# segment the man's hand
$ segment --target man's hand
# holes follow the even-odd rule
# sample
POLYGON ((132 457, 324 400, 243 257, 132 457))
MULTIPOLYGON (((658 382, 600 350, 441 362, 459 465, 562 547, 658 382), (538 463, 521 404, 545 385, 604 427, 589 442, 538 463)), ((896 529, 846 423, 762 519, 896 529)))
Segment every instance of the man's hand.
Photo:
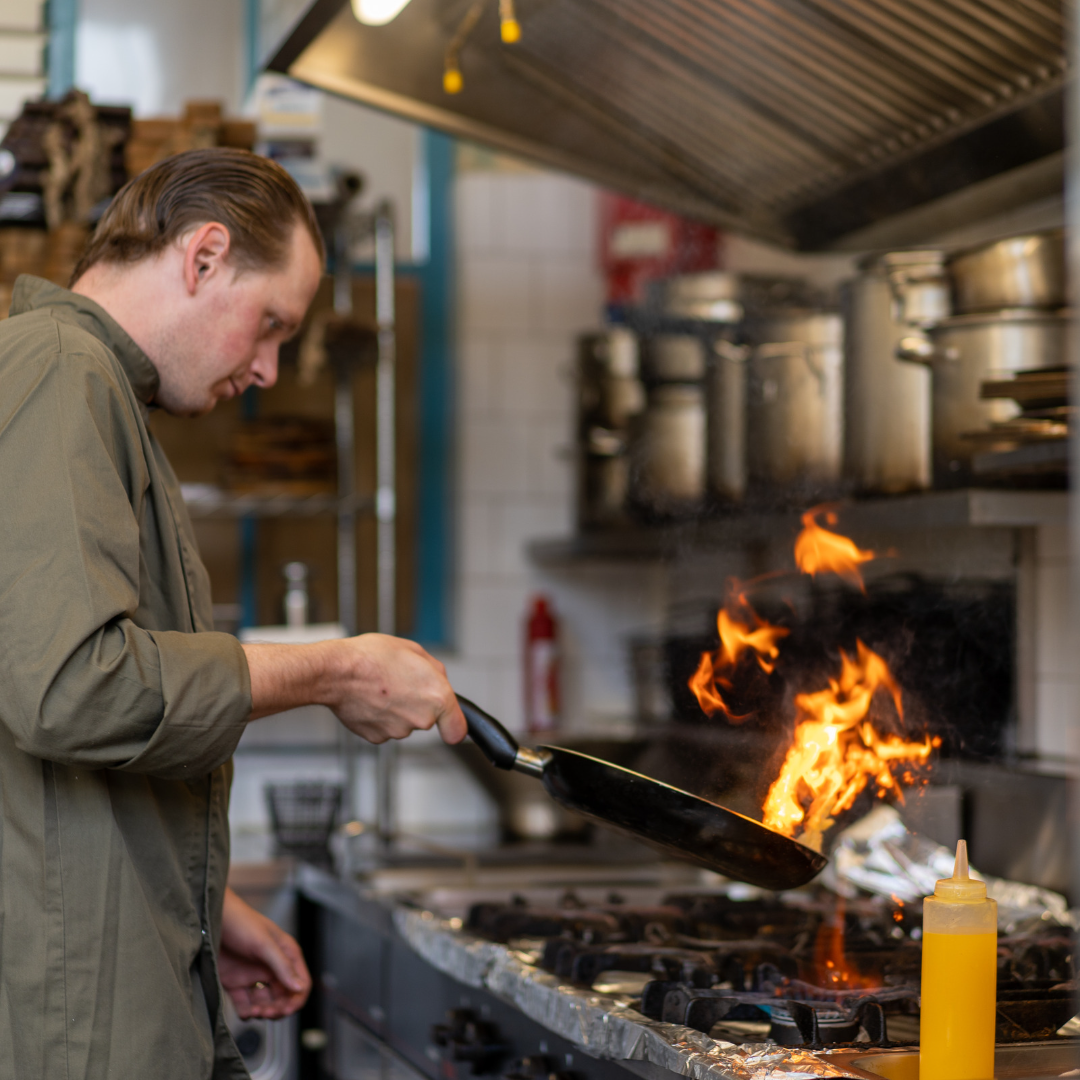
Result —
POLYGON ((218 958, 219 978, 242 1019, 254 1018, 277 1019, 295 1013, 307 999, 312 982, 298 943, 274 923, 240 899, 233 890, 227 889, 225 894, 221 947, 218 958))
POLYGON ((307 704, 326 704, 350 730, 373 743, 404 738, 416 730, 427 730, 438 724, 443 741, 454 744, 466 735, 466 725, 442 664, 414 642, 391 636, 371 633, 355 637, 304 645, 244 644, 252 683, 252 719, 307 704))

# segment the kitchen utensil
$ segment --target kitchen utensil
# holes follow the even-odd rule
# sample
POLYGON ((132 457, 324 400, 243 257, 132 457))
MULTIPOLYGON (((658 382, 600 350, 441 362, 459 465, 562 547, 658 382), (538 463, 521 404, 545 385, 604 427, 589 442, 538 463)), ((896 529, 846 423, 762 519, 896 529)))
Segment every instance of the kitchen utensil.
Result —
POLYGON ((740 321, 744 308, 740 302, 741 286, 740 277, 733 273, 722 271, 707 271, 672 277, 658 283, 655 292, 662 314, 670 318, 731 324, 740 321))
POLYGON ((700 509, 705 491, 706 467, 706 423, 704 389, 702 383, 662 383, 651 388, 646 409, 639 420, 630 444, 630 484, 632 502, 647 514, 670 516, 695 513, 700 509))
MULTIPOLYGON (((500 827, 505 838, 512 840, 543 841, 558 839, 579 839, 591 826, 585 818, 550 798, 546 791, 528 775, 517 771, 494 768, 478 745, 469 739, 451 748, 454 754, 494 800, 498 808, 500 827)), ((564 745, 579 752, 604 759, 618 765, 630 765, 640 757, 647 743, 641 738, 618 739, 593 736, 578 736, 568 733, 558 737, 564 745)))
POLYGON ((713 340, 706 382, 707 446, 707 486, 711 495, 721 502, 739 502, 745 494, 747 479, 746 448, 747 372, 750 350, 745 346, 736 344, 722 337, 713 340))
POLYGON ((698 382, 706 376, 706 343, 695 334, 663 334, 645 339, 644 375, 650 382, 698 382))
POLYGON ((458 701, 467 720, 469 734, 494 767, 526 773, 540 780, 547 791, 561 805, 592 820, 625 831, 671 854, 734 878, 768 889, 790 889, 806 883, 825 867, 827 860, 820 854, 753 820, 686 792, 586 754, 547 745, 534 749, 520 746, 501 724, 473 703, 459 696, 458 701))
POLYGON ((615 327, 601 333, 584 335, 579 340, 578 383, 578 525, 585 528, 625 523, 629 475, 628 450, 630 422, 645 408, 645 391, 639 376, 638 337, 625 327, 615 327))
POLYGON ((747 462, 750 484, 759 490, 785 496, 822 494, 837 486, 840 480, 843 430, 843 322, 838 314, 812 310, 791 310, 746 323, 746 337, 752 348, 749 371, 747 434, 747 462))
POLYGON ((1068 358, 1067 337, 1071 320, 1068 312, 1052 312, 1024 309, 1013 310, 951 317, 927 331, 928 337, 902 339, 897 351, 899 358, 929 364, 932 369, 932 433, 934 485, 940 487, 963 486, 973 480, 972 457, 977 447, 963 435, 1015 417, 1020 407, 1008 399, 981 399, 982 382, 1017 371, 1062 367, 1068 358))
POLYGON ((668 691, 663 639, 648 636, 630 638, 627 643, 629 668, 634 699, 634 718, 638 724, 646 725, 667 722, 672 716, 671 700, 668 691))
POLYGON ((306 782, 286 785, 271 784, 264 787, 277 853, 293 855, 318 864, 330 864, 329 840, 342 804, 343 790, 342 785, 317 782, 306 782))
POLYGON ((1011 308, 1053 309, 1062 307, 1068 302, 1065 269, 1064 232, 1060 228, 1039 233, 1012 237, 953 255, 947 263, 953 290, 953 307, 957 315, 1011 308))
POLYGON ((902 339, 920 334, 923 327, 948 316, 949 290, 943 269, 943 252, 914 251, 875 256, 862 262, 860 274, 845 288, 844 443, 844 477, 859 492, 897 493, 927 488, 931 480, 931 378, 930 371, 896 361, 895 349, 902 339))

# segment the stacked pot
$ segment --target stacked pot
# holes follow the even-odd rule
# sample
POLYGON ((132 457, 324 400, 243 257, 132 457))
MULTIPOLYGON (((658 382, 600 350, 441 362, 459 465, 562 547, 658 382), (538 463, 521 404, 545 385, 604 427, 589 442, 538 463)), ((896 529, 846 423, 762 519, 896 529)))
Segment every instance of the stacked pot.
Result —
POLYGON ((897 350, 902 346, 928 354, 932 349, 928 331, 949 315, 950 302, 944 252, 924 249, 871 256, 861 261, 859 276, 844 286, 846 338, 844 476, 847 486, 856 492, 892 494, 923 489, 931 484, 931 370, 925 365, 897 363, 897 350))
POLYGON ((742 331, 749 350, 749 366, 746 449, 749 488, 758 499, 803 500, 824 497, 837 493, 841 479, 844 414, 844 325, 840 313, 812 308, 785 307, 761 313, 747 319, 742 331))
POLYGON ((746 481, 743 432, 745 428, 745 350, 734 344, 735 329, 743 315, 742 282, 736 274, 715 271, 677 276, 656 284, 642 317, 642 375, 646 390, 646 406, 635 422, 630 449, 630 501, 636 513, 647 518, 693 517, 701 513, 709 503, 742 498, 746 481))
POLYGON ((980 395, 983 381, 1010 376, 1021 371, 1064 367, 1069 362, 1067 347, 1070 314, 1067 308, 1063 230, 1012 237, 951 255, 946 262, 953 313, 928 328, 922 336, 907 336, 897 347, 900 358, 930 367, 932 374, 932 470, 934 487, 960 487, 974 481, 972 461, 977 444, 965 436, 1016 416, 1020 407, 1007 399, 983 400, 980 395))
POLYGON ((739 503, 749 494, 757 501, 834 495, 840 489, 843 434, 843 319, 808 302, 806 284, 794 279, 752 277, 717 271, 677 276, 657 284, 633 332, 622 327, 582 339, 579 363, 579 524, 585 527, 617 524, 629 510, 636 518, 663 519, 698 516, 705 510, 739 503))
POLYGON ((637 335, 625 327, 614 327, 600 333, 584 335, 579 341, 578 372, 578 526, 583 529, 616 525, 627 521, 629 478, 629 450, 632 428, 645 406, 644 386, 640 378, 639 345, 637 335))

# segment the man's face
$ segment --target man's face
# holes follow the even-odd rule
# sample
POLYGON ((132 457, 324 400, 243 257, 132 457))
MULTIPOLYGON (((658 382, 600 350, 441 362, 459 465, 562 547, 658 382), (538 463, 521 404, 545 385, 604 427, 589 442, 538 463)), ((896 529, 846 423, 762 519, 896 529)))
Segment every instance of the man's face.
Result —
POLYGON ((161 380, 155 403, 174 415, 195 416, 209 412, 219 401, 240 395, 250 384, 268 388, 277 381, 279 347, 298 330, 318 286, 322 268, 315 246, 306 229, 298 223, 293 232, 289 257, 282 268, 266 270, 246 270, 238 274, 225 263, 198 263, 193 270, 197 280, 195 295, 180 324, 170 327, 169 340, 157 341, 152 354, 161 380))

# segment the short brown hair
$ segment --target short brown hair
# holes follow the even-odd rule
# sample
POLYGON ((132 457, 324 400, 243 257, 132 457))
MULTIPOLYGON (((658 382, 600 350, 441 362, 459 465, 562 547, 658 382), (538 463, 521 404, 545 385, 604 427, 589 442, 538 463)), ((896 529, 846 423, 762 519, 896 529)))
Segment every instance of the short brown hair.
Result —
POLYGON ((71 277, 72 284, 96 263, 136 263, 161 252, 189 230, 207 222, 221 222, 231 234, 230 261, 239 269, 279 268, 286 261, 295 224, 304 224, 323 262, 326 251, 313 208, 291 176, 276 162, 242 149, 212 148, 187 151, 161 160, 131 180, 117 193, 99 222, 71 277))

